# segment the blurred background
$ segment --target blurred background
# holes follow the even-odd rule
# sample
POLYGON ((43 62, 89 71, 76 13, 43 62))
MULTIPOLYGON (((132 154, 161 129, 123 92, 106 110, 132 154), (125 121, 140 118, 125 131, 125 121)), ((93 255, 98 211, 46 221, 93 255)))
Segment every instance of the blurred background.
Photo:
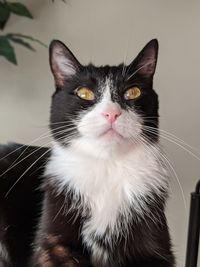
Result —
MULTIPOLYGON (((184 266, 185 256, 190 192, 194 190, 195 183, 200 176, 200 131, 200 44, 200 18, 199 14, 200 4, 199 0, 176 0, 172 1, 140 0, 68 0, 64 3, 60 0, 55 0, 53 4, 51 0, 18 0, 29 9, 34 19, 30 19, 20 16, 12 15, 4 29, 0 34, 13 33, 19 33, 31 36, 38 39, 48 45, 52 39, 60 39, 72 50, 82 64, 86 64, 91 61, 97 65, 108 64, 118 64, 124 61, 128 64, 151 38, 158 38, 160 45, 159 58, 154 83, 154 87, 160 97, 160 128, 184 140, 185 144, 164 133, 161 140, 170 162, 171 173, 170 178, 171 187, 170 196, 167 207, 167 215, 175 253, 177 257, 177 267, 184 266), (195 150, 187 145, 193 146, 195 150)), ((48 125, 51 96, 54 91, 54 84, 48 63, 48 49, 34 42, 35 53, 30 51, 21 45, 14 44, 18 64, 17 66, 7 61, 4 57, 0 57, 0 143, 5 143, 9 141, 14 141, 22 143, 40 145, 50 145, 50 138, 38 138, 44 133, 48 134, 48 125)))

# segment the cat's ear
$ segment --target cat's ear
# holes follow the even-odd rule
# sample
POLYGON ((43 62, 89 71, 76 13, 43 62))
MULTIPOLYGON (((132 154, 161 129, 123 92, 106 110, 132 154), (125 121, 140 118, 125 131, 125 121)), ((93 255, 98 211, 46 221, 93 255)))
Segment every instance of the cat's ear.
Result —
POLYGON ((133 77, 135 73, 139 74, 145 78, 152 78, 155 72, 157 60, 158 52, 158 43, 157 39, 153 39, 148 43, 146 45, 141 51, 131 64, 129 65, 130 67, 130 71, 132 68, 133 72, 133 77))
POLYGON ((81 65, 70 50, 61 42, 57 40, 53 40, 50 45, 49 50, 49 54, 50 66, 55 79, 55 83, 57 87, 58 88, 62 88, 67 80, 69 79, 76 74, 79 69, 81 65))

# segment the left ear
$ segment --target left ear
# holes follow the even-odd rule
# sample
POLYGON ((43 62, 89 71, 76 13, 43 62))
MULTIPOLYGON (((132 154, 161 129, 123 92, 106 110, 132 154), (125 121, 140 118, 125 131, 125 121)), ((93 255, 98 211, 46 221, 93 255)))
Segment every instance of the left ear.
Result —
POLYGON ((153 39, 145 46, 134 60, 129 66, 130 66, 130 70, 132 69, 134 74, 136 74, 136 73, 144 77, 145 78, 153 78, 153 76, 155 72, 157 60, 158 52, 158 43, 157 39, 153 39))
POLYGON ((54 76, 55 82, 57 88, 61 88, 63 87, 65 82, 76 74, 79 69, 81 65, 70 50, 61 42, 57 40, 53 40, 50 45, 49 50, 50 67, 54 76))

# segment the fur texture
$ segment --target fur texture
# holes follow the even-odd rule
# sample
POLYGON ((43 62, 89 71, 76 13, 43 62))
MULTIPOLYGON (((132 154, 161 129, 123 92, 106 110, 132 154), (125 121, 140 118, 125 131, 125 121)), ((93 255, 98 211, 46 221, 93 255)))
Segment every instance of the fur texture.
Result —
POLYGON ((55 140, 50 159, 47 164, 45 172, 45 200, 43 204, 43 214, 35 245, 36 249, 33 261, 33 266, 39 266, 49 244, 47 236, 56 236, 64 251, 70 249, 70 254, 66 253, 63 259, 54 256, 52 251, 48 252, 48 263, 53 263, 57 266, 58 262, 62 266, 69 261, 71 265, 76 266, 75 257, 79 263, 78 266, 99 266, 106 267, 131 266, 142 267, 161 266, 172 267, 174 263, 164 211, 168 188, 168 181, 162 158, 162 153, 159 148, 158 137, 158 101, 157 96, 152 87, 154 74, 157 58, 157 43, 154 39, 144 48, 129 66, 120 65, 116 67, 96 67, 92 65, 82 66, 73 55, 62 43, 55 41, 50 45, 50 59, 52 72, 55 78, 56 90, 52 100, 51 117, 50 125, 55 140), (135 100, 126 100, 125 94, 129 88, 139 87, 142 95, 135 100), (89 101, 77 95, 77 91, 82 88, 88 90, 94 97, 89 101), (63 68, 69 69, 70 74, 63 75, 63 68), (147 131, 152 127, 154 132, 147 131), (65 58, 67 64, 63 64, 65 58), (62 54, 62 63, 60 59, 62 54))
POLYGON ((107 251, 96 244, 96 240, 104 238, 111 249, 116 241, 123 236, 127 239, 129 234, 129 224, 133 221, 145 221, 148 216, 155 224, 160 222, 158 214, 152 214, 146 199, 147 198, 154 203, 154 194, 163 196, 163 192, 166 192, 168 187, 166 174, 165 170, 158 160, 159 156, 159 149, 154 145, 147 148, 143 145, 135 145, 133 149, 123 155, 120 153, 110 158, 98 158, 98 150, 96 157, 86 155, 79 150, 76 145, 69 148, 63 148, 55 143, 51 158, 46 168, 46 175, 53 178, 50 182, 58 192, 58 194, 66 190, 66 194, 73 192, 73 206, 71 207, 74 211, 78 210, 82 211, 81 217, 88 213, 89 219, 83 223, 81 233, 85 246, 91 250, 94 260, 96 257, 106 259, 107 251), (78 200, 81 199, 81 207, 78 200))
MULTIPOLYGON (((158 50, 158 44, 156 40, 152 40, 147 44, 133 61, 128 65, 95 67, 91 64, 87 66, 81 65, 69 49, 59 41, 52 41, 50 48, 50 61, 51 69, 55 79, 56 91, 53 96, 52 100, 50 126, 54 139, 54 143, 47 161, 45 168, 44 178, 40 192, 44 191, 41 214, 32 246, 33 254, 27 266, 36 267, 159 267, 174 267, 174 259, 167 224, 164 212, 168 191, 168 177, 164 166, 162 152, 159 147, 158 130, 158 98, 153 88, 153 77, 156 66, 158 50), (139 92, 137 96, 133 95, 139 92)), ((34 225, 32 221, 29 231, 31 232, 34 225)), ((12 262, 17 262, 13 257, 12 262)))
POLYGON ((41 210, 42 195, 43 194, 41 190, 42 174, 44 170, 44 166, 49 156, 47 148, 34 147, 11 143, 7 145, 0 145, 0 242, 1 246, 0 253, 0 266, 6 267, 27 266, 31 253, 31 244, 34 239, 34 235, 41 210), (29 169, 24 175, 24 173, 29 167, 29 169), (23 176, 19 181, 18 179, 23 175, 23 176))

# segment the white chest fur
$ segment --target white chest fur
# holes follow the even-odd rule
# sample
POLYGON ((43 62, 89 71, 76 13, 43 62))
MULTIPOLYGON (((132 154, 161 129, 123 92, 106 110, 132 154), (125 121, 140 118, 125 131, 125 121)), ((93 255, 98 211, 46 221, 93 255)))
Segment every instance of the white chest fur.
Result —
POLYGON ((53 149, 51 158, 46 168, 46 175, 52 177, 52 182, 57 184, 57 191, 63 191, 67 184, 69 189, 73 191, 75 196, 81 198, 83 207, 89 208, 91 217, 84 225, 82 234, 85 241, 87 242, 87 237, 92 233, 98 236, 102 236, 109 227, 110 232, 117 234, 120 226, 118 221, 119 215, 123 215, 127 223, 130 218, 130 207, 134 208, 137 214, 141 216, 145 209, 144 202, 145 196, 152 194, 152 192, 159 192, 162 188, 167 189, 167 182, 165 169, 159 164, 160 152, 157 146, 149 146, 148 151, 143 145, 139 145, 125 155, 119 155, 115 158, 98 159, 98 157, 89 156, 71 147, 65 149, 56 143, 53 149))

